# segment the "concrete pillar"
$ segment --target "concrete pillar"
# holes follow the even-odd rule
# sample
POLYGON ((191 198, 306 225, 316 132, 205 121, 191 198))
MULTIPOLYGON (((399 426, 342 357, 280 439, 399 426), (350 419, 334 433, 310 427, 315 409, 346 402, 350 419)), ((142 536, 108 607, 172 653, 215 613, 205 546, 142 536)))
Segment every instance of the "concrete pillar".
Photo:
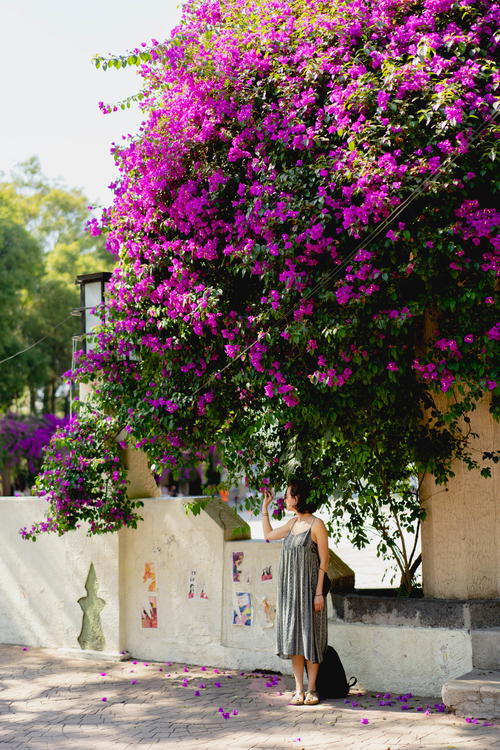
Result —
MULTIPOLYGON (((436 485, 430 476, 423 479, 421 497, 428 515, 422 525, 422 559, 424 595, 429 597, 475 599, 500 597, 500 464, 492 465, 492 478, 483 478, 478 471, 469 471, 462 462, 457 461, 453 468, 455 474, 446 485, 436 485)), ((472 454, 481 463, 482 452, 500 448, 500 424, 493 419, 489 411, 490 398, 486 397, 480 402, 474 412, 470 414, 472 431, 479 435, 471 441, 472 454)))
MULTIPOLYGON (((127 470, 127 478, 129 482, 127 495, 130 499, 158 497, 162 494, 150 470, 146 454, 142 451, 131 448, 127 448, 122 451, 122 461, 124 466, 127 470)), ((79 397, 81 402, 85 401, 89 398, 93 385, 82 383, 79 387, 79 397)), ((123 439, 126 433, 120 433, 118 438, 123 439)))

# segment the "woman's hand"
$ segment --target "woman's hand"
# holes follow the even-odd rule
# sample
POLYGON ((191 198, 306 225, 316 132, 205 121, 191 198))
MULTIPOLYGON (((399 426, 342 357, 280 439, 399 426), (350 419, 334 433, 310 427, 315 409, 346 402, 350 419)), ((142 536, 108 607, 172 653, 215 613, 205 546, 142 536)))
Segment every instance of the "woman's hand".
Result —
POLYGON ((318 612, 322 611, 325 605, 324 599, 324 595, 315 595, 314 600, 314 612, 318 612))
POLYGON ((272 490, 266 489, 263 494, 264 494, 264 498, 262 508, 263 511, 267 511, 268 508, 273 499, 273 495, 271 491, 272 490))

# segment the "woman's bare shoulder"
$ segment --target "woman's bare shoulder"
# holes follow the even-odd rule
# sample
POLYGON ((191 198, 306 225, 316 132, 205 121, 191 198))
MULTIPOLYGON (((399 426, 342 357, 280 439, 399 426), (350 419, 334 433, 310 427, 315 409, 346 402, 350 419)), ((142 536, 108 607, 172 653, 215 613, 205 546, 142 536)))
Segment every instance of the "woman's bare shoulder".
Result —
POLYGON ((311 527, 311 530, 313 538, 318 534, 322 534, 324 533, 328 534, 326 526, 322 519, 313 515, 314 520, 311 527))

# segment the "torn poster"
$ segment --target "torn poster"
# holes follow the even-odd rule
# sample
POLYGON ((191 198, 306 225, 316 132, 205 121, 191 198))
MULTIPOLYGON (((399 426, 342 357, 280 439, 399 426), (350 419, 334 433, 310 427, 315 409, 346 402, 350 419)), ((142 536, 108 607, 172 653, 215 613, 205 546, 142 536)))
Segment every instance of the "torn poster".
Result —
POLYGON ((233 614, 232 619, 233 625, 244 626, 252 626, 252 611, 251 594, 247 592, 234 592, 233 614))

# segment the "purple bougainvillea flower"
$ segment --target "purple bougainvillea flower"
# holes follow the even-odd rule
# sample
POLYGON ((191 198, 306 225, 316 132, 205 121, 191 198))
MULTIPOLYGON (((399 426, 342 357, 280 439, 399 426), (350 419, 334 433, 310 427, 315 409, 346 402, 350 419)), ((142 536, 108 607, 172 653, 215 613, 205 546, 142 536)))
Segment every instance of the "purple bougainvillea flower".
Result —
POLYGON ((362 718, 361 720, 360 718, 360 723, 364 725, 369 724, 369 722, 368 718, 362 718))
POLYGON ((28 651, 29 649, 27 647, 23 647, 22 651, 23 650, 24 651, 28 651))
POLYGON ((206 686, 206 684, 204 683, 200 683, 198 687, 201 689, 204 689, 206 686))
POLYGON ((203 666, 199 669, 201 669, 201 671, 206 671, 207 667, 205 666, 203 666))
POLYGON ((216 682, 215 684, 214 682, 214 686, 218 688, 222 687, 221 686, 221 683, 220 682, 216 682))
POLYGON ((138 684, 138 680, 133 679, 133 680, 130 681, 130 684, 133 685, 138 684))
POLYGON ((196 696, 196 697, 201 695, 200 691, 196 690, 195 692, 194 690, 194 696, 196 696))
POLYGON ((481 724, 484 726, 493 726, 493 723, 491 722, 485 721, 481 724))
POLYGON ((106 672, 102 672, 101 671, 100 676, 107 676, 107 673, 106 672))
POLYGON ((355 701, 352 701, 351 705, 354 707, 360 706, 359 705, 359 703, 355 701))
POLYGON ((219 713, 223 713, 223 710, 225 710, 221 707, 219 707, 218 710, 219 713))
POLYGON ((238 710, 234 709, 232 712, 233 717, 234 716, 238 715, 238 710))
POLYGON ((107 702, 107 697, 102 697, 101 700, 103 702, 107 702))

